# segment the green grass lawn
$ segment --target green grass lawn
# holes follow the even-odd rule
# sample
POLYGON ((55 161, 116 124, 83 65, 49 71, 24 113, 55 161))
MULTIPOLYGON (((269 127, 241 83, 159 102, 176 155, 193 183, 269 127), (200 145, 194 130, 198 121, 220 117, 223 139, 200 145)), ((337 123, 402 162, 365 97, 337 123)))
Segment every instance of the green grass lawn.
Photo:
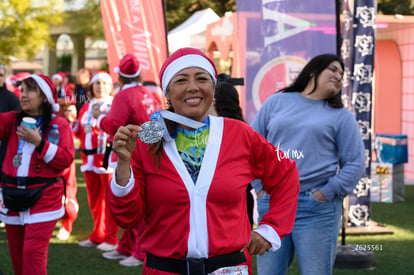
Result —
MULTIPOLYGON (((395 233, 391 234, 377 235, 347 236, 346 242, 350 244, 371 245, 381 245, 383 250, 375 252, 374 270, 338 269, 333 270, 335 275, 350 274, 354 275, 363 274, 414 274, 414 264, 413 260, 414 252, 414 186, 406 186, 406 201, 392 204, 380 203, 372 203, 372 220, 384 224, 395 233)), ((78 181, 78 197, 80 208, 78 219, 74 223, 72 235, 68 241, 60 241, 53 237, 50 244, 48 260, 48 275, 68 275, 79 274, 92 275, 113 274, 122 275, 142 273, 142 267, 122 267, 115 261, 103 259, 100 251, 90 248, 80 248, 76 242, 86 239, 92 228, 92 221, 87 201, 85 184, 81 173, 78 171, 77 177, 78 181)), ((5 231, 3 227, 0 231, 0 269, 6 275, 13 275, 5 231)), ((300 274, 295 261, 288 274, 300 274)), ((79 168, 79 160, 76 160, 78 165, 79 168)), ((54 235, 58 232, 56 228, 54 235)))

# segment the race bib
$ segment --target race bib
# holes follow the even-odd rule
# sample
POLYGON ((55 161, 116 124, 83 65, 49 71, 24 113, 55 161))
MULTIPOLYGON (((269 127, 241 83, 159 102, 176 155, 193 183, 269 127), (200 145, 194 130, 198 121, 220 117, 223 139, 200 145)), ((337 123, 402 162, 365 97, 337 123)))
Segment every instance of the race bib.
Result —
POLYGON ((214 272, 207 274, 210 275, 248 275, 248 269, 247 265, 239 265, 241 266, 224 267, 214 271, 214 272))

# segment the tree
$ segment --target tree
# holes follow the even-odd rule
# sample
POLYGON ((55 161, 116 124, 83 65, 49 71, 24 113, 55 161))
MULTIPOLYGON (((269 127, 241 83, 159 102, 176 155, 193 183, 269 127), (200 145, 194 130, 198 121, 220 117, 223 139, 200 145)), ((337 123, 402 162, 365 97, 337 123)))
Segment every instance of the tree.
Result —
POLYGON ((413 15, 414 13, 413 4, 414 1, 410 0, 379 0, 378 3, 378 13, 388 15, 400 14, 405 15, 413 15))
MULTIPOLYGON (((76 30, 80 34, 93 39, 104 39, 104 30, 101 11, 100 4, 100 0, 84 0, 84 6, 80 8, 78 7, 74 10, 69 11, 64 18, 64 23, 70 26, 70 28, 76 30)), ((74 0, 65 0, 68 3, 74 0)))
POLYGON ((178 26, 194 13, 194 12, 208 8, 213 9, 219 16, 223 16, 226 11, 236 11, 236 0, 201 0, 197 1, 191 0, 163 0, 166 4, 166 16, 167 20, 168 30, 170 30, 178 26))
MULTIPOLYGON (((50 26, 63 24, 80 34, 93 39, 104 39, 104 30, 103 26, 99 0, 88 0, 84 1, 84 7, 63 11, 63 3, 71 4, 76 2, 73 0, 43 0, 33 1, 11 0, 0 0, 0 63, 9 64, 13 57, 29 60, 34 58, 38 53, 42 46, 47 42, 52 48, 50 36, 50 26), (41 4, 33 5, 34 1, 41 4)), ((208 8, 212 8, 219 16, 223 16, 226 11, 235 11, 236 7, 236 0, 163 0, 166 4, 166 17, 169 30, 173 29, 184 21, 196 11, 208 8)))
POLYGON ((8 65, 13 57, 18 57, 24 59, 33 59, 45 42, 50 42, 49 35, 49 23, 57 23, 61 21, 61 17, 57 16, 60 1, 56 0, 48 0, 38 1, 43 4, 32 5, 32 1, 10 0, 0 0, 0 62, 8 65))

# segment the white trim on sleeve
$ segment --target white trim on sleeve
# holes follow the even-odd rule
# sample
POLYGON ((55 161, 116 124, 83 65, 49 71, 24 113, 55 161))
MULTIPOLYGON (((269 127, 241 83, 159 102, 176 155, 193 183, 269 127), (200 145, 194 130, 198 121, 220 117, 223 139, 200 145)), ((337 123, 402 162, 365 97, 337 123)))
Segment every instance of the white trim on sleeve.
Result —
POLYGON ((45 163, 49 163, 55 156, 58 148, 58 146, 52 143, 49 143, 49 146, 45 155, 43 158, 43 159, 45 163))
POLYGON ((132 169, 130 167, 130 177, 129 181, 126 186, 121 186, 117 184, 116 179, 116 168, 115 166, 113 176, 111 180, 111 189, 114 195, 118 197, 122 197, 126 195, 131 191, 135 184, 135 181, 132 169))
POLYGON ((107 114, 103 113, 99 115, 97 119, 97 127, 100 128, 101 128, 100 124, 102 119, 107 116, 105 115, 107 114))
POLYGON ((281 245, 281 241, 279 236, 275 230, 269 225, 265 224, 261 224, 256 230, 253 230, 256 232, 269 242, 271 243, 272 247, 271 246, 271 251, 274 252, 279 249, 281 245))

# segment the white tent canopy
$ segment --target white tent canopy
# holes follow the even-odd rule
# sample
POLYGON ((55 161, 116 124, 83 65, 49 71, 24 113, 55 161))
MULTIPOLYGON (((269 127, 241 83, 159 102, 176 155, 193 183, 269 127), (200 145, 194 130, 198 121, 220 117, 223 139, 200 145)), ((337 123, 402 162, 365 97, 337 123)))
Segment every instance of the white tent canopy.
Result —
POLYGON ((168 34, 168 43, 169 51, 173 52, 178 49, 184 47, 192 47, 200 49, 205 51, 205 35, 206 29, 208 24, 218 21, 220 18, 212 9, 208 8, 208 9, 203 10, 195 12, 195 13, 180 25, 172 30, 168 34))

